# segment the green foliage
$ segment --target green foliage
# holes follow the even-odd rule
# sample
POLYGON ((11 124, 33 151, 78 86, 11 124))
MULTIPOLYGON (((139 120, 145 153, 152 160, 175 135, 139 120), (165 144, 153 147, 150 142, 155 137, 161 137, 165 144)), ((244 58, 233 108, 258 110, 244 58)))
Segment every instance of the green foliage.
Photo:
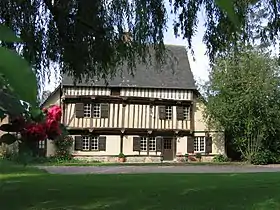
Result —
POLYGON ((196 153, 195 156, 197 159, 201 159, 202 158, 202 154, 200 153, 196 153))
POLYGON ((22 42, 22 40, 18 37, 15 35, 13 31, 11 31, 11 29, 6 26, 2 24, 0 24, 0 40, 4 42, 22 42))
MULTIPOLYGON (((240 0, 212 0, 206 1, 182 0, 169 0, 169 4, 163 0, 132 1, 132 2, 118 0, 107 2, 97 0, 89 2, 83 1, 59 1, 54 4, 49 0, 35 0, 33 1, 14 1, 10 4, 0 4, 0 19, 8 26, 22 35, 21 53, 33 67, 41 83, 45 80, 45 75, 50 76, 50 71, 46 71, 54 62, 59 64, 58 71, 62 69, 64 73, 68 73, 79 79, 85 77, 109 78, 122 70, 117 67, 124 61, 128 61, 129 67, 133 68, 137 57, 147 61, 148 53, 147 46, 152 43, 157 52, 157 58, 162 58, 164 48, 163 43, 167 23, 170 18, 166 12, 171 8, 174 17, 174 32, 176 36, 181 36, 187 40, 189 49, 192 47, 192 38, 197 33, 198 15, 202 9, 205 13, 206 29, 204 36, 204 41, 207 47, 207 51, 212 62, 217 54, 225 52, 241 38, 247 39, 251 35, 247 28, 250 14, 263 8, 269 11, 267 16, 262 18, 258 25, 265 24, 258 34, 261 38, 275 40, 279 34, 279 9, 274 1, 240 0)), ((16 48, 13 44, 10 48, 16 48)))
POLYGON ((123 153, 119 153, 118 157, 121 158, 125 158, 125 155, 123 153))
POLYGON ((62 135, 58 138, 54 140, 53 141, 55 148, 55 158, 57 158, 63 160, 68 160, 72 159, 71 150, 71 149, 73 146, 73 138, 70 136, 69 136, 65 126, 62 123, 61 126, 60 126, 62 130, 62 135))
POLYGON ((273 156, 272 152, 266 149, 267 150, 262 150, 257 152, 253 154, 252 155, 251 159, 250 160, 251 163, 255 165, 265 165, 273 162, 273 159, 272 161, 273 156))
POLYGON ((15 94, 19 96, 20 99, 30 103, 33 105, 35 105, 37 97, 37 83, 35 75, 32 71, 32 70, 29 66, 28 62, 20 57, 17 53, 4 47, 0 47, 0 64, 1 62, 0 74, 4 75, 4 76, 7 81, 7 82, 11 87, 15 94))
POLYGON ((269 54, 265 53, 260 49, 255 49, 249 46, 239 46, 239 53, 229 52, 227 58, 218 58, 210 72, 210 81, 206 84, 207 106, 205 116, 214 127, 231 131, 233 135, 234 142, 242 153, 245 158, 249 159, 253 154, 257 152, 264 143, 275 138, 280 126, 280 91, 279 87, 280 81, 278 77, 278 65, 276 59, 271 58, 269 54))
POLYGON ((213 159, 213 162, 228 162, 229 160, 225 155, 219 154, 220 155, 215 155, 213 159))

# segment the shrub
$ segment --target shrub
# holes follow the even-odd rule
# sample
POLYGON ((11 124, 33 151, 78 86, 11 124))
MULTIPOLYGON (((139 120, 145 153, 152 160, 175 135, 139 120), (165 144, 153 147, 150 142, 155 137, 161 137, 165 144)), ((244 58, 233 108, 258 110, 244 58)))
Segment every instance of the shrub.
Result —
POLYGON ((267 150, 263 150, 256 153, 251 156, 251 161, 250 159, 251 164, 258 165, 264 165, 274 162, 274 158, 272 152, 266 149, 267 150))
POLYGON ((118 157, 121 158, 125 158, 125 155, 123 153, 119 153, 118 157))
POLYGON ((229 160, 225 155, 219 154, 220 155, 215 155, 213 159, 213 162, 228 162, 229 160))
POLYGON ((197 159, 201 159, 202 158, 202 154, 200 153, 196 153, 195 156, 197 159))
POLYGON ((54 140, 55 150, 56 148, 55 156, 56 158, 64 161, 66 160, 70 160, 72 157, 71 152, 70 150, 73 145, 73 138, 70 136, 67 135, 63 136, 63 135, 58 138, 54 140))

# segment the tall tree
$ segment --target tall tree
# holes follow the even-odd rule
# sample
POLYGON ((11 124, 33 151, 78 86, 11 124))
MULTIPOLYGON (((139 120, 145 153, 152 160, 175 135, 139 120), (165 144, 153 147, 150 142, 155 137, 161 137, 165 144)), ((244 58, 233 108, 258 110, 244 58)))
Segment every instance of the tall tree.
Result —
POLYGON ((255 49, 251 47, 243 47, 238 54, 233 52, 229 54, 227 58, 217 59, 213 67, 210 72, 210 80, 206 86, 207 98, 207 107, 205 115, 212 124, 232 132, 236 145, 246 159, 251 160, 252 157, 259 152, 263 145, 268 145, 277 139, 274 138, 279 131, 280 123, 280 89, 279 68, 275 58, 271 58, 269 54, 264 52, 259 49, 255 49))
MULTIPOLYGON (((118 70, 116 66, 125 61, 129 61, 129 66, 132 73, 136 56, 148 62, 148 52, 147 45, 154 44, 159 62, 163 60, 164 51, 163 40, 168 16, 166 10, 166 0, 141 0, 137 1, 115 0, 97 0, 93 1, 79 0, 1 0, 0 5, 0 21, 9 26, 22 37, 24 44, 7 46, 17 49, 30 62, 40 81, 44 81, 44 75, 54 62, 60 64, 58 69, 73 75, 78 79, 95 76, 102 78, 115 75, 118 70)), ((206 30, 204 38, 211 61, 213 61, 216 55, 226 52, 228 48, 233 46, 236 41, 248 33, 245 26, 248 20, 248 16, 253 8, 259 9, 264 6, 269 13, 266 18, 267 24, 259 33, 262 38, 275 40, 279 34, 280 25, 279 12, 279 2, 275 0, 231 0, 227 1, 219 0, 170 0, 169 2, 175 15, 174 33, 188 40, 189 48, 193 47, 191 41, 196 32, 199 11, 204 10, 206 14, 206 30), (259 8, 255 8, 256 2, 262 3, 259 8)))

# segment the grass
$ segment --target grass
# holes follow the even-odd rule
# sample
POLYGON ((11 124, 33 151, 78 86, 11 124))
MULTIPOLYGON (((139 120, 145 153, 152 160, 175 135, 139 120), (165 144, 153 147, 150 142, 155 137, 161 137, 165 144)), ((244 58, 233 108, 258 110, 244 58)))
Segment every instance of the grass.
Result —
POLYGON ((221 209, 236 209, 273 210, 280 209, 280 173, 222 174, 142 174, 127 175, 123 174, 119 175, 52 175, 31 167, 24 167, 6 162, 1 161, 0 164, 0 187, 1 209, 16 210, 44 210, 48 209, 57 210, 100 210, 104 209, 121 210, 125 209, 134 210, 177 210, 186 209, 190 210, 221 209))

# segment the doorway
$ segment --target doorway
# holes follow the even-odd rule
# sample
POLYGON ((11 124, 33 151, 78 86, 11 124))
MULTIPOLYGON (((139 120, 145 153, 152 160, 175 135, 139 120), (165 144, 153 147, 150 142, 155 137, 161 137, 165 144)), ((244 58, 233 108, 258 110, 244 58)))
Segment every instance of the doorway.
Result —
POLYGON ((163 140, 163 159, 166 160, 173 160, 174 158, 174 142, 172 137, 164 137, 163 140))

